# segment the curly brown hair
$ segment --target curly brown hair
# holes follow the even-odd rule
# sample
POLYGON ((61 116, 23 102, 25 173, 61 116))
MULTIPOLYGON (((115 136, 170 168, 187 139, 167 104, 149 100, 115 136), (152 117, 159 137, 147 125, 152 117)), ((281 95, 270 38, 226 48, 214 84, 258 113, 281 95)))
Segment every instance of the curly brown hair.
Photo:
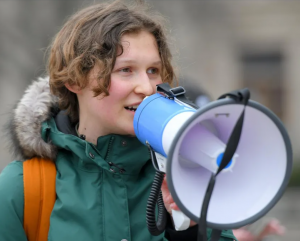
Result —
POLYGON ((73 122, 78 122, 79 115, 77 95, 65 88, 65 84, 76 85, 82 89, 86 87, 88 83, 88 75, 91 69, 96 65, 100 66, 100 71, 97 77, 97 87, 93 89, 95 96, 104 93, 105 96, 109 95, 110 77, 112 71, 115 63, 119 48, 123 49, 120 42, 122 36, 127 33, 138 32, 142 30, 148 31, 155 37, 162 62, 162 81, 172 85, 173 81, 176 77, 171 62, 171 53, 168 46, 164 28, 162 23, 163 19, 160 15, 151 13, 145 3, 140 1, 131 5, 127 5, 118 0, 112 3, 103 3, 90 6, 74 14, 69 19, 55 37, 53 42, 49 48, 48 69, 50 80, 50 87, 53 94, 59 97, 59 106, 61 110, 66 110, 73 122))

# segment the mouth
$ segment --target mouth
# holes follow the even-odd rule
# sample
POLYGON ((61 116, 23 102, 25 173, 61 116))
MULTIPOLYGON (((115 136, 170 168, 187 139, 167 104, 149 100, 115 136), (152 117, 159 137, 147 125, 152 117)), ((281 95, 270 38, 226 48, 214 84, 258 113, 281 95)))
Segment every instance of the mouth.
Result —
POLYGON ((134 105, 130 106, 124 107, 125 109, 130 111, 135 112, 138 107, 138 105, 134 105))

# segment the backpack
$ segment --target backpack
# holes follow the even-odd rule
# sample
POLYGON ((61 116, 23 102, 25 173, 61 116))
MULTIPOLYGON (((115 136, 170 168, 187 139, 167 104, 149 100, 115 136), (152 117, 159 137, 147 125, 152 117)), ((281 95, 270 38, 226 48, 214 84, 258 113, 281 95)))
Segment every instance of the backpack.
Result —
POLYGON ((50 224, 50 217, 56 198, 55 182, 56 178, 56 167, 54 162, 48 159, 40 158, 34 158, 27 160, 23 163, 23 171, 24 193, 24 221, 23 225, 28 241, 47 241, 50 224))

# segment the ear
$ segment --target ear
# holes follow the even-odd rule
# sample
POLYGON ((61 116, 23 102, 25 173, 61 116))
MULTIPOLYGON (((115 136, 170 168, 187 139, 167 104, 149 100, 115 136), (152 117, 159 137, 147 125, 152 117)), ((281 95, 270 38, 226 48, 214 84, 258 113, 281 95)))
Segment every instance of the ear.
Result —
POLYGON ((66 82, 65 86, 68 90, 76 94, 80 94, 81 92, 81 88, 77 85, 71 85, 67 83, 66 82))

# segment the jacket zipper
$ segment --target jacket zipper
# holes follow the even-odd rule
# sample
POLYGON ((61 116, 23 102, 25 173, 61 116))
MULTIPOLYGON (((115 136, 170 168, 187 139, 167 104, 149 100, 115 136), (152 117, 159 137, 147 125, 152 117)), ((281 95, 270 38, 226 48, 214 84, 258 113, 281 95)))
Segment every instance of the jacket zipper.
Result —
POLYGON ((114 137, 112 137, 114 136, 110 137, 108 148, 105 158, 106 161, 108 161, 109 156, 112 144, 114 137))
POLYGON ((114 172, 116 172, 116 170, 112 168, 113 166, 117 168, 118 170, 119 168, 119 171, 121 174, 125 172, 125 169, 120 167, 112 162, 108 162, 108 163, 110 166, 110 170, 114 172))
POLYGON ((114 138, 115 137, 111 137, 109 141, 109 143, 107 153, 105 157, 105 159, 108 163, 110 167, 110 171, 114 173, 116 173, 116 169, 115 169, 116 167, 121 174, 125 172, 125 169, 121 167, 120 167, 112 162, 111 161, 107 161, 109 160, 109 156, 111 148, 114 138), (113 168, 114 166, 115 168, 113 168))

